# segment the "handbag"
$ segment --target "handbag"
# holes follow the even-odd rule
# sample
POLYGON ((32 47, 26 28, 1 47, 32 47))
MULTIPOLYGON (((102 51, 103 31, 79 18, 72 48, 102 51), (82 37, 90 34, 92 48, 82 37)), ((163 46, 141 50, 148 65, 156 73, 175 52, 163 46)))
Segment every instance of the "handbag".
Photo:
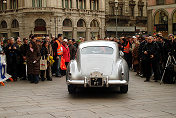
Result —
POLYGON ((45 56, 43 60, 41 56, 40 63, 40 70, 47 70, 47 59, 45 59, 45 56))
POLYGON ((65 60, 62 56, 61 59, 60 66, 61 70, 67 70, 67 68, 65 64, 65 60))

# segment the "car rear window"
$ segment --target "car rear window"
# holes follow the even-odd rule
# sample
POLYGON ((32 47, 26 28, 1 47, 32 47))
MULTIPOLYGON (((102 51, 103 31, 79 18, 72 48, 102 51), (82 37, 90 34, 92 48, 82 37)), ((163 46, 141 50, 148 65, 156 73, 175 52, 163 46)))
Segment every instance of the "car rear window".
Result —
POLYGON ((86 47, 81 50, 81 54, 113 54, 114 49, 112 47, 104 46, 88 46, 90 47, 86 47))

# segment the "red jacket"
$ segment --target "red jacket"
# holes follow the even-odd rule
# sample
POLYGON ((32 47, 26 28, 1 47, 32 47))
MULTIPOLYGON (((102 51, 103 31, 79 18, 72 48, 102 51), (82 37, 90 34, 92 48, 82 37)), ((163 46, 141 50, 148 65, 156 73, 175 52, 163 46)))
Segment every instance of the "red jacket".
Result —
POLYGON ((65 62, 70 62, 70 51, 68 45, 66 45, 66 47, 62 45, 62 48, 63 48, 63 57, 65 59, 65 62), (66 48, 67 47, 67 48, 66 48))

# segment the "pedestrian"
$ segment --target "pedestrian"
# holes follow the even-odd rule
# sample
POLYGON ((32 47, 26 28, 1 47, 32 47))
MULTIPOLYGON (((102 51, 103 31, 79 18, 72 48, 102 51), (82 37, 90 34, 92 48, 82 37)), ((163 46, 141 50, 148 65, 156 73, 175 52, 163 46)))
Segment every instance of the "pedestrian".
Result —
POLYGON ((27 56, 27 69, 28 77, 31 83, 33 83, 38 84, 39 80, 40 68, 40 52, 39 48, 36 43, 36 38, 34 37, 32 37, 32 41, 29 43, 29 47, 27 51, 26 58, 27 56))
MULTIPOLYGON (((63 57, 65 60, 65 62, 66 68, 67 66, 70 61, 70 51, 68 46, 68 42, 67 39, 64 39, 62 44, 63 52, 63 57)), ((62 75, 66 75, 66 71, 64 70, 62 70, 62 75)))
POLYGON ((47 69, 45 70, 41 70, 41 79, 43 82, 46 78, 48 81, 52 81, 52 79, 50 73, 51 70, 49 62, 49 54, 50 56, 48 45, 49 47, 49 42, 48 41, 44 41, 42 45, 41 54, 41 58, 45 60, 47 60, 47 69))
POLYGON ((22 42, 20 37, 18 37, 16 44, 17 46, 18 44, 19 50, 17 56, 17 77, 21 79, 23 79, 23 75, 22 77, 23 74, 23 70, 22 72, 23 66, 23 59, 21 47, 22 46, 22 42))
POLYGON ((70 39, 68 42, 68 44, 70 52, 70 60, 74 60, 76 55, 76 48, 73 44, 73 41, 70 39))
POLYGON ((144 69, 145 67, 144 71, 146 78, 145 82, 151 81, 150 80, 152 68, 153 68, 155 82, 157 82, 158 79, 160 79, 159 66, 158 56, 159 57, 158 51, 159 53, 159 49, 158 45, 155 45, 157 44, 153 42, 153 38, 151 35, 148 39, 148 41, 145 45, 142 51, 143 51, 144 57, 144 69))
POLYGON ((54 66, 56 67, 54 67, 56 71, 55 74, 56 72, 56 77, 61 77, 60 65, 61 59, 62 54, 63 56, 62 42, 62 34, 58 34, 58 37, 55 42, 53 46, 53 51, 54 55, 53 56, 55 61, 54 66))
POLYGON ((21 61, 23 61, 22 64, 22 70, 21 68, 22 74, 22 78, 23 76, 22 80, 26 80, 27 78, 26 74, 27 76, 26 68, 27 65, 26 60, 26 54, 29 47, 28 43, 28 39, 27 38, 23 38, 23 44, 20 48, 23 60, 21 61))
POLYGON ((18 62, 17 64, 18 58, 19 49, 18 45, 16 45, 13 37, 11 37, 9 41, 9 44, 7 45, 6 52, 7 58, 8 70, 8 74, 10 74, 11 75, 13 80, 16 81, 17 81, 17 71, 18 73, 17 69, 17 66, 18 62))

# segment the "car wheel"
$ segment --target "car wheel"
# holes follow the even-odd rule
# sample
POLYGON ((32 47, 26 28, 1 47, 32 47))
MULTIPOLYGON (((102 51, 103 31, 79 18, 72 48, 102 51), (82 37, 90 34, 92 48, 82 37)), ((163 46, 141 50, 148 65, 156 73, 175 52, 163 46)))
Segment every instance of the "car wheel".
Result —
POLYGON ((127 93, 128 91, 128 85, 125 85, 120 87, 120 92, 123 93, 127 93))
POLYGON ((68 90, 69 94, 73 94, 76 93, 76 87, 73 85, 68 85, 68 90))

